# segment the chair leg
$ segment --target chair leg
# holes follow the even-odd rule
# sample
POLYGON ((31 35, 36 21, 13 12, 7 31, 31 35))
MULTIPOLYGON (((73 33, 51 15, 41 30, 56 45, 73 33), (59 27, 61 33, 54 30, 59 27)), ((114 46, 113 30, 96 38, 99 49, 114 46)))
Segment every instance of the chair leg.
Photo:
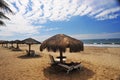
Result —
POLYGON ((67 69, 67 74, 69 74, 69 72, 73 70, 73 68, 68 70, 67 69))
POLYGON ((67 74, 69 74, 70 70, 67 70, 67 74))
POLYGON ((81 67, 79 67, 78 70, 81 71, 81 67))

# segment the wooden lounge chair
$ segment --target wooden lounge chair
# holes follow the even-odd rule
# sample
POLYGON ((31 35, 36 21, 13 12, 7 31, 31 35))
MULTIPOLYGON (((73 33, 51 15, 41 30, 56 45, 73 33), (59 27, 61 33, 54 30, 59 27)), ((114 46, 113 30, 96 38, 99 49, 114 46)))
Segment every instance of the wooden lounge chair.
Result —
POLYGON ((69 74, 69 72, 73 70, 75 68, 73 66, 69 66, 64 64, 59 63, 58 66, 59 66, 64 70, 68 73, 67 74, 69 74))

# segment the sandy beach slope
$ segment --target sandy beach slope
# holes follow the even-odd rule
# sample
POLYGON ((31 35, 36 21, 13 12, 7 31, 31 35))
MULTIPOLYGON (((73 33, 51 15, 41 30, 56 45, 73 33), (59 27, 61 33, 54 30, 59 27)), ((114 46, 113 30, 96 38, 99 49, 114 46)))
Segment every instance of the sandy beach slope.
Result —
POLYGON ((74 71, 69 73, 71 74, 66 74, 66 72, 62 71, 61 71, 58 69, 56 70, 50 67, 50 60, 48 54, 50 54, 54 56, 54 57, 59 56, 59 52, 53 53, 55 52, 48 52, 45 50, 42 52, 39 51, 39 46, 41 45, 32 45, 32 49, 35 50, 36 54, 41 55, 39 56, 34 58, 30 58, 23 56, 26 54, 25 50, 29 48, 28 47, 27 45, 20 45, 20 49, 22 49, 22 51, 11 51, 10 49, 1 47, 1 44, 0 47, 0 80, 120 80, 120 48, 111 48, 89 47, 85 47, 85 50, 81 52, 75 53, 70 53, 67 49, 67 52, 63 54, 67 57, 67 61, 68 63, 72 61, 75 62, 81 62, 83 66, 82 70, 80 72, 78 71, 74 71))

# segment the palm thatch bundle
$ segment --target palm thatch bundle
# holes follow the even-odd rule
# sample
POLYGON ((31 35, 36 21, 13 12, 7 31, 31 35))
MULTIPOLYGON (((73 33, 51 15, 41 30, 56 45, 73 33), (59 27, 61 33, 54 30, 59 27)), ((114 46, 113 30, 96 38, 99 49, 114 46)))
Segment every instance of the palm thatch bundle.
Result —
POLYGON ((3 0, 0 0, 0 9, 4 9, 6 11, 13 13, 11 9, 9 8, 7 3, 3 0))
POLYGON ((76 52, 83 51, 84 47, 83 49, 83 42, 79 40, 73 38, 69 36, 62 34, 58 34, 56 35, 52 37, 51 37, 43 42, 40 47, 40 51, 43 51, 46 47, 48 51, 53 51, 54 52, 59 51, 60 53, 60 58, 61 56, 60 60, 61 64, 63 62, 62 57, 62 52, 65 52, 67 47, 68 48, 70 49, 70 52, 76 52))
MULTIPOLYGON (((5 12, 9 12, 13 14, 12 10, 8 7, 8 5, 4 0, 0 0, 0 19, 7 19, 10 20, 4 13, 5 12)), ((1 20, 0 21, 0 26, 3 25, 5 25, 5 23, 1 20)))
POLYGON ((76 52, 83 51, 83 42, 79 40, 73 38, 63 34, 60 34, 56 35, 46 40, 42 43, 40 47, 40 51, 43 51, 43 49, 47 48, 48 51, 55 51, 53 52, 60 51, 65 52, 66 50, 66 48, 70 48, 70 52, 76 52))

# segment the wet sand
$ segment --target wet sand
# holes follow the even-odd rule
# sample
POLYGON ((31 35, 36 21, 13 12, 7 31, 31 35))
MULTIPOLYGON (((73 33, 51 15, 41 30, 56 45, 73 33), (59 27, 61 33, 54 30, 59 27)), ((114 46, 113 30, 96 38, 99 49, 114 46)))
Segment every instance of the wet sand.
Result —
POLYGON ((22 51, 13 51, 7 48, 1 47, 1 44, 0 47, 0 80, 120 80, 120 48, 109 48, 91 47, 85 47, 84 51, 76 53, 70 53, 67 49, 67 52, 63 54, 67 57, 67 61, 68 63, 72 61, 75 62, 82 62, 80 63, 84 66, 83 67, 81 71, 73 71, 68 74, 65 73, 67 72, 61 71, 58 69, 56 70, 51 67, 50 66, 50 60, 48 54, 50 54, 54 56, 54 57, 59 56, 59 52, 53 53, 55 52, 49 52, 45 50, 42 52, 39 51, 39 46, 41 45, 32 45, 32 50, 35 50, 36 54, 40 55, 37 57, 31 58, 33 57, 27 57, 23 55, 26 55, 26 51, 24 50, 28 49, 28 46, 26 45, 20 45, 20 49, 22 49, 22 51))

